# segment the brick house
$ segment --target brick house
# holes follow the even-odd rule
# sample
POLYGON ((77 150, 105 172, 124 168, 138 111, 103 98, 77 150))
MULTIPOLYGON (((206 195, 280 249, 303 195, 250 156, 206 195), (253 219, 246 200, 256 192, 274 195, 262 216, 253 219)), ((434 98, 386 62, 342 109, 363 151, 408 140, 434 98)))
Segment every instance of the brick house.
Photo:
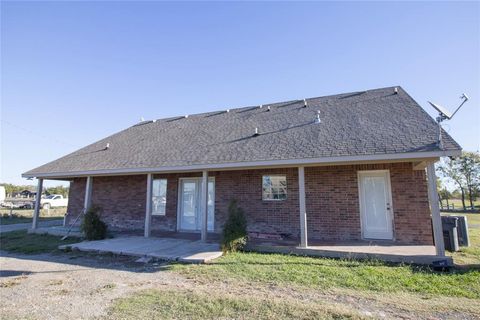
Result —
POLYGON ((416 245, 435 244, 438 256, 444 254, 435 183, 434 163, 442 156, 458 156, 462 149, 445 131, 440 144, 438 127, 434 120, 399 86, 359 92, 256 106, 142 122, 63 157, 27 172, 22 176, 39 178, 39 190, 44 179, 66 180, 71 181, 67 222, 72 223, 84 210, 94 204, 103 208, 102 219, 114 230, 121 232, 139 230, 147 237, 163 231, 197 233, 205 240, 212 235, 221 233, 228 214, 227 208, 230 201, 235 198, 246 213, 250 238, 297 241, 302 248, 319 241, 384 241, 401 244, 416 245))

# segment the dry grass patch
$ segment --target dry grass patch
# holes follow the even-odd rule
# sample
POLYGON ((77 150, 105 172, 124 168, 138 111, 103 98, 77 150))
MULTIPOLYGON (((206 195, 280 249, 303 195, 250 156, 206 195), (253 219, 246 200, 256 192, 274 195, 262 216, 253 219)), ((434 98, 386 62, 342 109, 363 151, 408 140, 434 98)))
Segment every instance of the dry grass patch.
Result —
POLYGON ((227 294, 221 295, 211 294, 189 291, 171 291, 149 290, 116 300, 107 317, 111 319, 359 319, 363 317, 353 311, 320 304, 304 304, 297 302, 272 299, 265 300, 258 297, 240 297, 227 294))
POLYGON ((26 279, 27 277, 26 275, 22 275, 22 276, 17 277, 0 282, 0 288, 10 288, 20 284, 22 280, 26 279))

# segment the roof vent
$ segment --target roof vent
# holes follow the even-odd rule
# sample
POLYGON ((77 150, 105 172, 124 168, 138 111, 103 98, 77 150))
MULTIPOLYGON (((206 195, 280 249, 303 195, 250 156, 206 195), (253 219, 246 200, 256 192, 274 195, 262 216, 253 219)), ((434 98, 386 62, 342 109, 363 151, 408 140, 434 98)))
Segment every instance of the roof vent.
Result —
POLYGON ((141 117, 140 120, 140 122, 144 122, 145 121, 144 117, 141 117))
POLYGON ((271 109, 269 105, 267 108, 267 111, 270 111, 271 109))
POLYGON ((104 149, 105 150, 109 149, 110 148, 110 144, 108 143, 107 143, 104 149))
POLYGON ((306 99, 305 98, 303 99, 304 105, 303 107, 307 107, 308 105, 306 99))
POLYGON ((317 110, 317 114, 316 116, 315 123, 319 124, 320 122, 321 124, 320 114, 320 110, 317 110))
POLYGON ((189 117, 188 113, 186 116, 185 114, 185 118, 188 118, 189 117))
POLYGON ((396 86, 394 89, 394 94, 398 94, 398 89, 396 86))
POLYGON ((255 131, 253 135, 254 137, 259 135, 259 131, 257 126, 255 129, 255 131))
POLYGON ((262 109, 263 107, 263 105, 260 105, 259 108, 262 109))
POLYGON ((230 109, 228 109, 227 108, 226 113, 229 113, 230 111, 230 109))
POLYGON ((155 119, 153 119, 152 122, 154 123, 158 120, 155 119))

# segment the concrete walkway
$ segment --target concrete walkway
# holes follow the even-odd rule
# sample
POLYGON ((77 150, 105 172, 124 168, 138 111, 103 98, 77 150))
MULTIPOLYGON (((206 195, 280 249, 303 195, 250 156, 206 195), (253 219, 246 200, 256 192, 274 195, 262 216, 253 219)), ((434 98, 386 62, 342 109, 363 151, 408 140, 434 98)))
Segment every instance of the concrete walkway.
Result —
MULTIPOLYGON (((31 228, 32 224, 33 223, 20 223, 18 224, 17 224, 0 225, 0 233, 11 232, 9 231, 25 230, 31 228)), ((40 227, 44 227, 61 226, 63 223, 63 219, 56 219, 58 220, 39 221, 39 225, 40 227)))
POLYGON ((60 250, 71 249, 89 252, 107 253, 143 257, 146 261, 149 258, 172 261, 179 261, 189 263, 204 263, 222 256, 222 252, 218 243, 208 243, 183 239, 163 238, 149 238, 134 236, 130 237, 124 237, 95 241, 84 241, 79 243, 59 246, 60 250))

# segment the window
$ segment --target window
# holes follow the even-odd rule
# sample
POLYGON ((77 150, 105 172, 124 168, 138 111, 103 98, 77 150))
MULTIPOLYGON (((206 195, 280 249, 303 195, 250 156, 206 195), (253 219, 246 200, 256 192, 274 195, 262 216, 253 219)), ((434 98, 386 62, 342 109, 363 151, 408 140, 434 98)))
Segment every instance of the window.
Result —
POLYGON ((278 175, 264 175, 263 178, 263 189, 262 200, 286 200, 287 196, 287 185, 286 176, 278 175))
POLYGON ((166 201, 167 184, 167 180, 165 179, 154 179, 153 181, 152 192, 152 215, 165 215, 166 201))

